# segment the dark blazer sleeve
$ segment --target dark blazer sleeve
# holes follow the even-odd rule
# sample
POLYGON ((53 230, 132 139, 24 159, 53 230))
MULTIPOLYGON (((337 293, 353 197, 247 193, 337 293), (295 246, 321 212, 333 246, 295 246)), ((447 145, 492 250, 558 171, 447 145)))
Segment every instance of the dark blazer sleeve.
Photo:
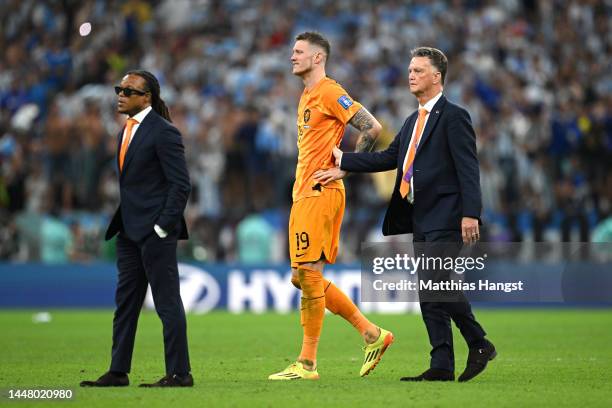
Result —
POLYGON ((160 160, 162 170, 167 180, 169 185, 165 204, 156 223, 163 229, 168 232, 174 231, 180 221, 187 203, 191 188, 189 176, 186 163, 182 138, 178 130, 172 126, 168 126, 158 133, 155 146, 157 155, 160 160))
POLYGON ((399 150, 401 130, 390 145, 385 150, 374 152, 370 152, 350 153, 352 152, 343 153, 340 168, 343 170, 353 172, 376 172, 392 170, 397 168, 397 159, 399 150))
POLYGON ((459 108, 448 122, 448 127, 447 134, 450 152, 454 162, 460 186, 462 201, 462 216, 480 219, 482 206, 479 173, 479 167, 476 146, 476 138, 469 114, 466 110, 459 108))

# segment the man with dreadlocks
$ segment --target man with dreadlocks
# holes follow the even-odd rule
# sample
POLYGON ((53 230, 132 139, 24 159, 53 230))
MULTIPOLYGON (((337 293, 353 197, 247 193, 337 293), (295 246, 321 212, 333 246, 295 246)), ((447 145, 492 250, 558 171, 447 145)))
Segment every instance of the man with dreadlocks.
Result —
POLYGON ((180 132, 171 124, 168 108, 160 97, 160 87, 156 78, 148 71, 129 71, 115 89, 118 99, 118 112, 128 116, 126 125, 118 135, 116 163, 120 190, 120 205, 113 217, 106 233, 107 241, 117 234, 118 282, 115 296, 116 306, 113 323, 112 357, 109 371, 96 380, 81 382, 81 386, 105 387, 110 386, 127 386, 138 318, 149 283, 151 288, 156 310, 163 324, 166 375, 156 383, 140 385, 146 387, 178 387, 193 386, 188 353, 185 313, 180 295, 176 249, 178 239, 188 239, 188 234, 183 214, 191 188, 180 132))

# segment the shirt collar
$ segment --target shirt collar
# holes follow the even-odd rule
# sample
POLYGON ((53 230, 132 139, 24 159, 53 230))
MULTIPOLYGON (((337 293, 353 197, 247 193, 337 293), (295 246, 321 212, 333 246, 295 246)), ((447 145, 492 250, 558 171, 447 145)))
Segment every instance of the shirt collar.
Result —
POLYGON ((435 96, 435 97, 431 99, 424 105, 423 106, 419 105, 419 109, 423 108, 427 110, 428 114, 430 112, 441 97, 442 95, 442 91, 435 96))
POLYGON ((145 118, 152 109, 151 105, 147 107, 132 117, 134 119, 140 124, 142 123, 145 118))

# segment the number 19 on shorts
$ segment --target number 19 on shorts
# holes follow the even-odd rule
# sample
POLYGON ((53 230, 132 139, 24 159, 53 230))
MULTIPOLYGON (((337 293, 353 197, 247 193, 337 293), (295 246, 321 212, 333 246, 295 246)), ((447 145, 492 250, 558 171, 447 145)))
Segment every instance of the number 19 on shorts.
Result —
POLYGON ((302 233, 295 233, 296 243, 296 251, 304 250, 308 249, 309 245, 309 237, 308 233, 304 232, 300 232, 302 233))

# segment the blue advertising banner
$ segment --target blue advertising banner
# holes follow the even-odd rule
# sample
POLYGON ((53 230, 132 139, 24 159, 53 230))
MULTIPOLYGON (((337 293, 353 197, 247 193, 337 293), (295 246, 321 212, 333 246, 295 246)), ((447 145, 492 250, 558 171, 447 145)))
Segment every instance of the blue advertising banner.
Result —
MULTIPOLYGON (((474 279, 485 280, 490 283, 508 279, 522 283, 515 292, 500 289, 495 292, 468 293, 475 301, 487 306, 516 306, 591 305, 612 306, 612 277, 608 263, 581 260, 575 263, 505 261, 491 262, 485 274, 460 275, 464 286, 473 284, 474 279)), ((181 295, 186 312, 203 313, 215 309, 223 309, 234 313, 249 312, 260 313, 270 311, 285 313, 299 309, 299 292, 291 282, 291 270, 289 265, 266 265, 252 266, 224 264, 180 264, 181 295)), ((117 274, 115 263, 72 264, 58 265, 0 263, 0 308, 113 308, 117 274)), ((396 283, 393 273, 377 271, 377 267, 362 263, 351 265, 328 265, 324 275, 357 303, 364 312, 399 313, 418 311, 419 290, 399 290, 402 283, 410 284, 404 273, 396 283), (363 290, 369 286, 371 294, 363 290)), ((149 290, 145 300, 145 307, 154 309, 153 300, 149 290)))
MULTIPOLYGON (((224 309, 236 313, 249 311, 258 313, 268 311, 285 313, 297 309, 299 300, 299 292, 291 283, 291 271, 289 265, 272 265, 252 266, 217 264, 190 264, 180 263, 179 268, 181 283, 181 294, 186 311, 204 313, 213 309, 224 309)), ((31 264, 5 264, 0 264, 0 308, 114 308, 114 293, 117 276, 115 263, 53 265, 31 264)), ((324 274, 355 301, 359 302, 361 282, 360 265, 329 265, 324 274)), ((373 302, 361 304, 363 310, 390 313, 400 313, 418 310, 418 303, 397 303, 373 302)), ((149 291, 145 301, 145 307, 153 308, 153 301, 149 291)))

